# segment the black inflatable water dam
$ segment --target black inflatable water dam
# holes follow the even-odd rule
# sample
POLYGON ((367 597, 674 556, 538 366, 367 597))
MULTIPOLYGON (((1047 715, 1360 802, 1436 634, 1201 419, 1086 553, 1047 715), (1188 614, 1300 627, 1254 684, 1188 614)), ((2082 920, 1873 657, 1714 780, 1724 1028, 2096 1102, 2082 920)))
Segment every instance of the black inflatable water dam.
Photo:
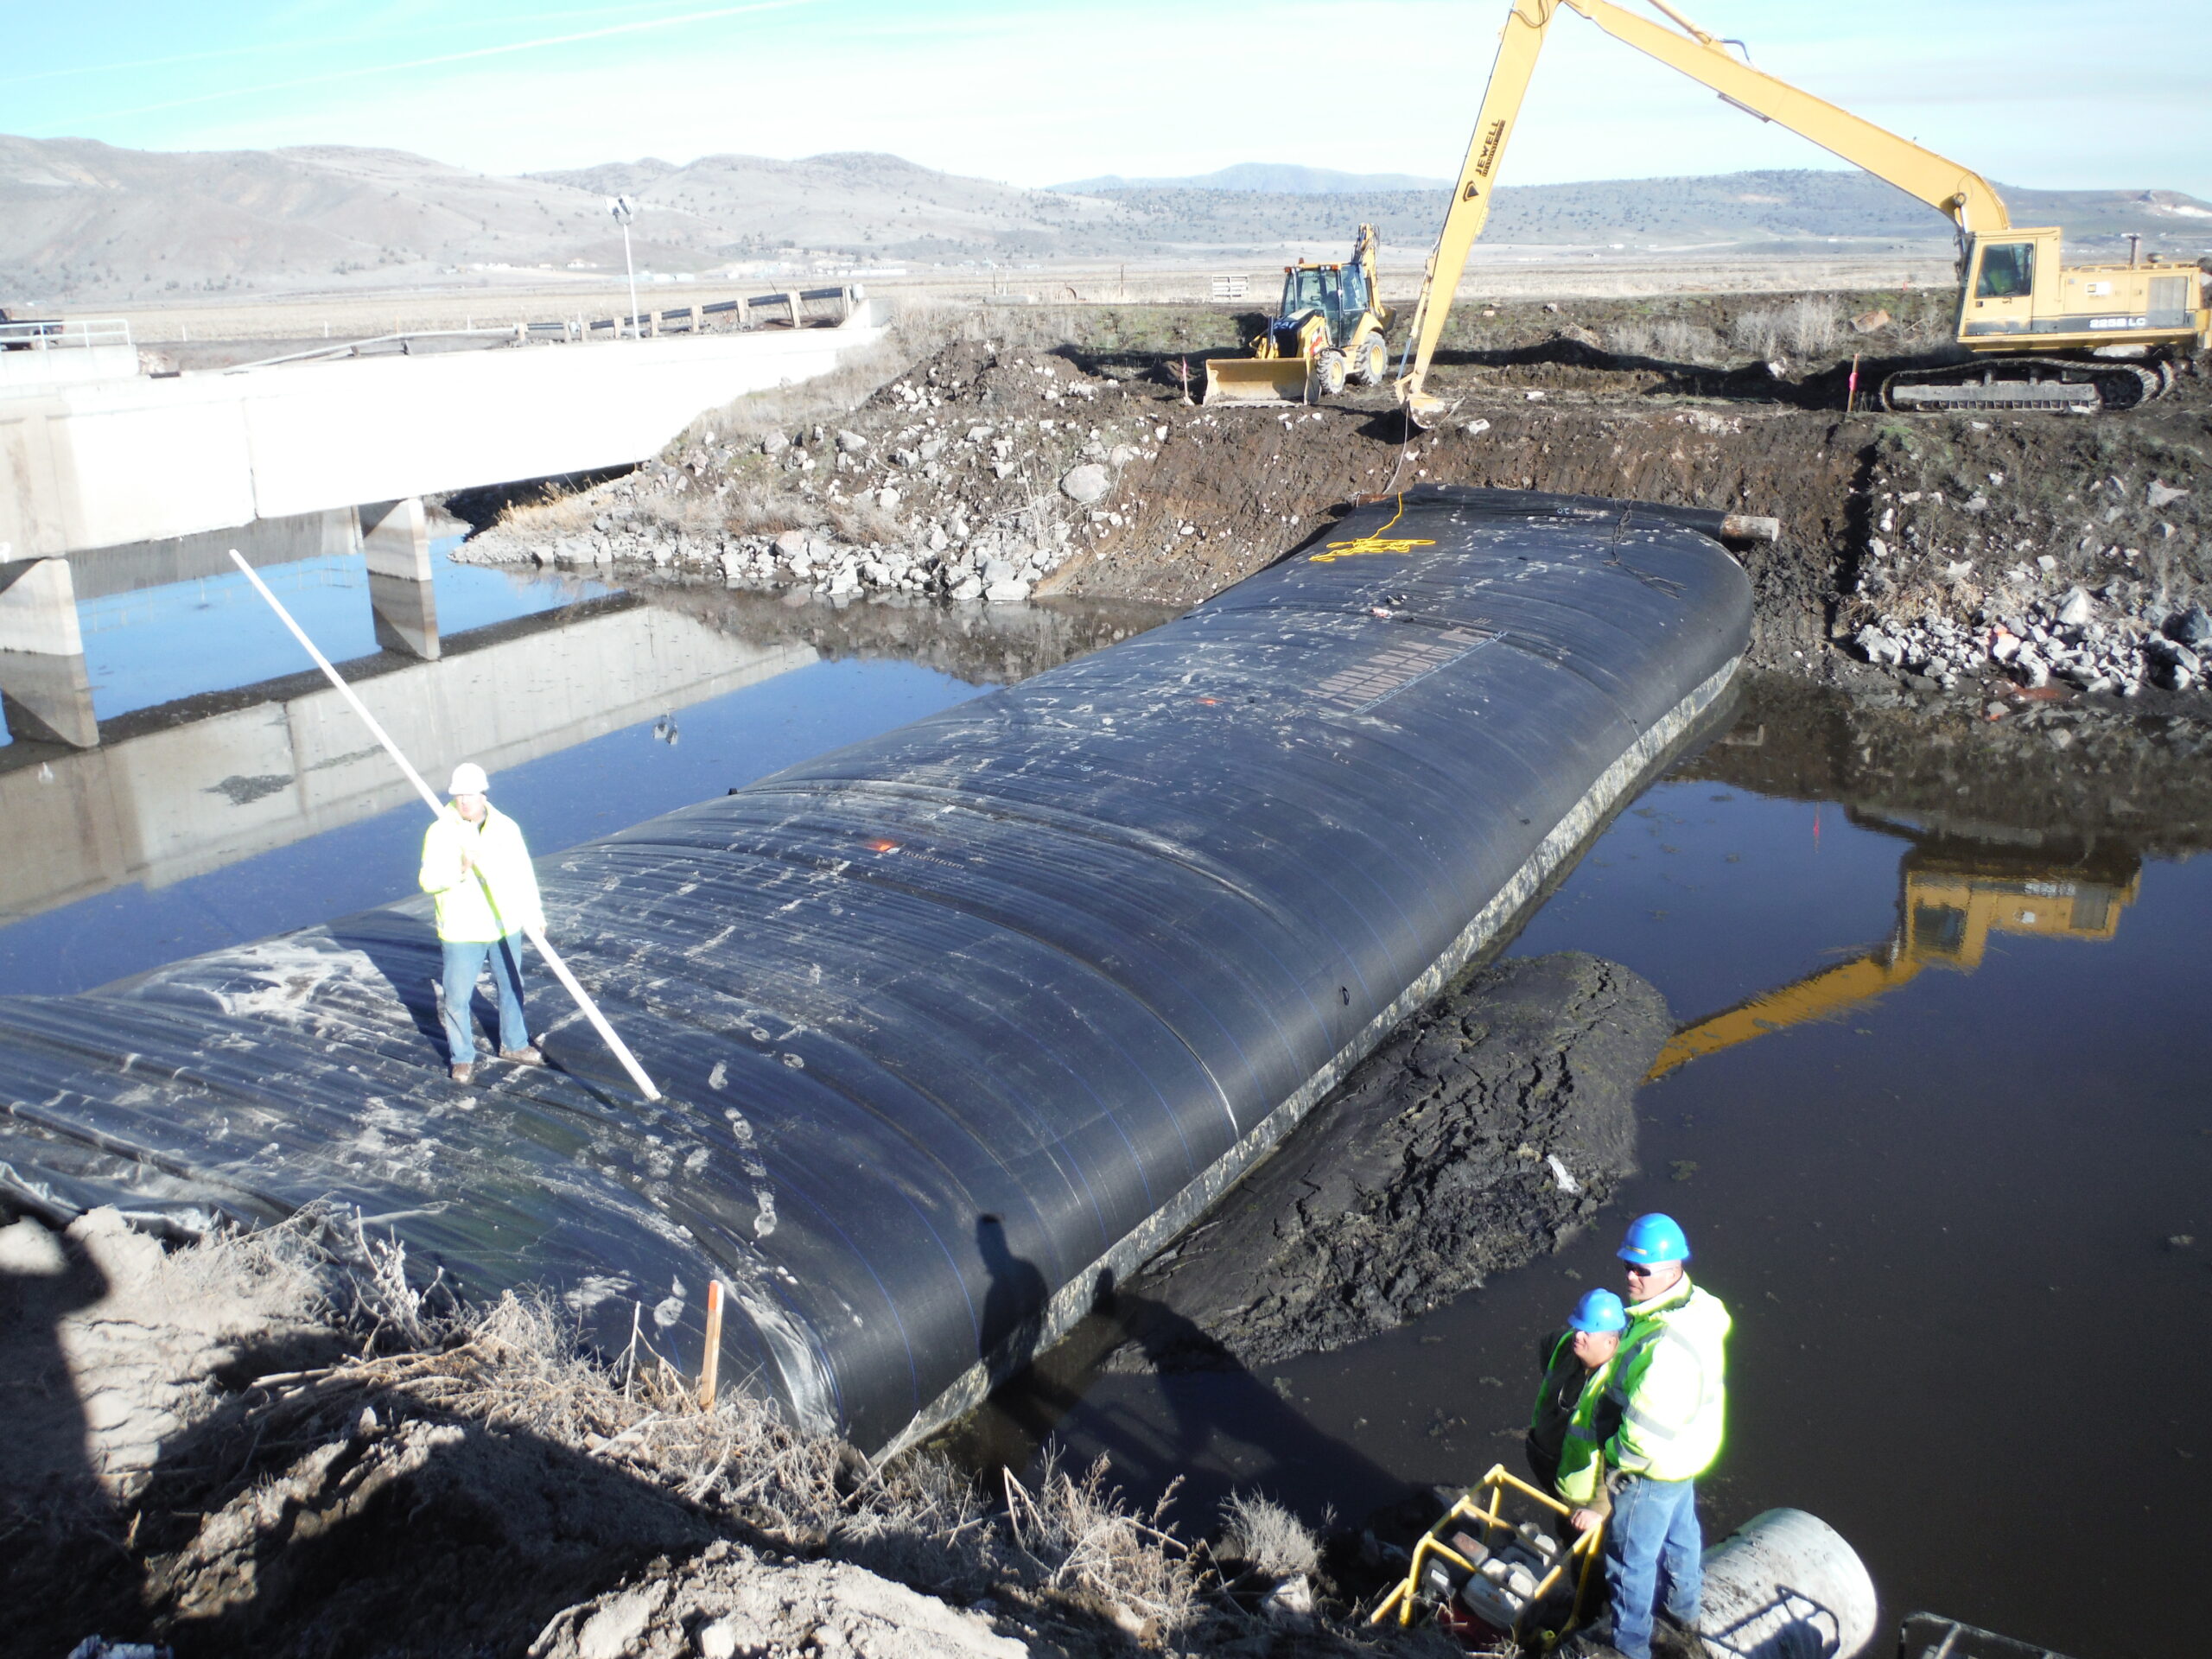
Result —
POLYGON ((1430 489, 1357 513, 1319 543, 1154 632, 739 791, 540 861, 551 931, 667 1096, 648 1107, 542 976, 531 992, 557 1071, 490 1066, 470 1090, 446 1079, 431 985, 440 964, 425 903, 416 899, 180 963, 92 995, 0 1000, 0 1194, 57 1220, 99 1203, 189 1231, 220 1215, 262 1222, 335 1195, 480 1296, 528 1282, 552 1287, 615 1347, 632 1330, 687 1370, 699 1363, 703 1286, 718 1275, 731 1290, 722 1372, 873 1449, 903 1444, 978 1400, 993 1377, 1085 1311, 1102 1273, 1125 1274, 1192 1219, 1506 921, 1723 690, 1748 639, 1750 585, 1716 541, 1719 515, 1516 493, 1430 489))

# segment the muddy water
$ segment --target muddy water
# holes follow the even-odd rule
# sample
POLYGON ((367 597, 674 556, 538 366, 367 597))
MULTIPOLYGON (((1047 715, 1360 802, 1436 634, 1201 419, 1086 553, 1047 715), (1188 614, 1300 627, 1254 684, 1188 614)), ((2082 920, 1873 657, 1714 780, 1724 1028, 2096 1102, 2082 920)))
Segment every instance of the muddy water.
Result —
POLYGON ((1645 1087, 1639 1102, 1642 1168, 1598 1233, 1392 1333, 1264 1374, 1068 1375, 1004 1399, 1001 1453, 1049 1428, 1074 1459, 1106 1453, 1135 1492, 1185 1478, 1183 1515, 1201 1524, 1230 1485, 1263 1487, 1309 1514, 1357 1517, 1421 1484, 1465 1484, 1499 1460, 1517 1471, 1537 1346, 1584 1287, 1621 1285, 1611 1250, 1628 1215, 1663 1208, 1686 1223, 1698 1252, 1695 1273, 1734 1309, 1730 1443, 1703 1499, 1709 1533, 1783 1503, 1822 1515, 1861 1549, 1892 1616, 1929 1606, 2085 1656, 2184 1652, 2201 1638, 2175 1587, 2212 1542, 2202 1491, 2212 1456, 2202 1408, 2212 1358, 2212 1093, 2206 1074, 2212 858, 2147 857, 2124 839, 2070 836, 2048 796, 2023 802, 2012 824, 1988 821, 2004 781, 1974 778, 1974 821, 1743 788, 1727 772, 1789 773, 1756 701, 1726 743, 1651 790, 1614 824, 1510 947, 1515 955, 1577 948, 1618 959, 1653 980, 1688 1024, 1782 989, 1748 1016, 1704 1027, 1711 1049, 1645 1087))

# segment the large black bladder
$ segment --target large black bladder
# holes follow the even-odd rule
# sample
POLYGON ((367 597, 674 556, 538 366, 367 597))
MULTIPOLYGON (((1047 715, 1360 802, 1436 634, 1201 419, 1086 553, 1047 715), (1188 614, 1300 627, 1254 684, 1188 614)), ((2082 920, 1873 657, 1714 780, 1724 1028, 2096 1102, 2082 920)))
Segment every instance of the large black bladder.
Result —
POLYGON ((496 1069, 474 1090, 445 1079, 431 988, 438 958, 423 905, 413 900, 186 962, 92 995, 0 1001, 0 1182, 14 1202, 59 1219, 99 1203, 172 1230, 270 1219, 334 1196, 474 1295, 535 1282, 565 1296, 611 1348, 640 1338, 685 1370, 696 1368, 706 1282, 729 1287, 721 1375, 874 1450, 906 1442, 972 1402, 1203 1210, 1406 1014, 1503 928, 1721 694, 1747 642, 1750 585, 1719 542, 1720 515, 1522 493, 1427 488, 1374 506, 1174 623, 896 731, 540 862, 551 929, 667 1096, 641 1103, 574 1015, 543 1036, 556 1070, 496 1069))

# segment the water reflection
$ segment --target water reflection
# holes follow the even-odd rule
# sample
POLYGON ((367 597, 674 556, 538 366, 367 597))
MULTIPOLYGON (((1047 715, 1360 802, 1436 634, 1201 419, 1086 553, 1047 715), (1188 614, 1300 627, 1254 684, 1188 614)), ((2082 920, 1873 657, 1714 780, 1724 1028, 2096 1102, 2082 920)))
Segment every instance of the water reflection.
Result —
MULTIPOLYGON (((1911 982, 1929 966, 1971 973, 1981 966, 1992 932, 2103 942, 2114 938, 2121 912, 2138 897, 2141 860, 2126 847, 2084 848, 2070 860, 2005 844, 1982 844, 1958 837, 1917 839, 1901 861, 1897 925, 1890 939, 1878 948, 1681 1027, 1661 1051, 1648 1076, 1652 1082, 1691 1060, 1807 1021, 1837 1018, 1911 982)), ((1852 820, 1878 830, 1892 830, 1875 817, 1852 812, 1852 820)))
MULTIPOLYGON (((243 686, 296 672, 302 664, 298 647, 238 572, 226 570, 155 586, 79 597, 79 612, 95 715, 102 721, 194 696, 243 686)), ((263 577, 333 661, 345 662, 379 652, 367 569, 357 550, 320 552, 261 568, 263 577)), ((438 629, 446 636, 545 612, 617 591, 607 584, 573 576, 524 575, 454 563, 450 555, 461 538, 454 534, 432 542, 432 566, 438 629)))
MULTIPOLYGON (((524 819, 541 854, 618 830, 975 696, 976 683, 1021 677, 1164 618, 1157 608, 845 605, 711 589, 611 596, 448 635, 442 657, 429 663, 386 653, 344 664, 344 672, 418 766, 435 776, 460 758, 476 758, 499 775, 501 804, 524 819)), ((287 635, 283 678, 143 709, 110 725, 92 750, 25 745, 0 754, 0 820, 10 827, 12 856, 0 862, 0 994, 78 991, 191 954, 378 904, 413 890, 415 811, 411 793, 320 677, 305 672, 287 635)), ((504 573, 462 569, 461 599, 440 620, 473 621, 468 579, 510 584, 504 573)), ((358 586, 343 590, 365 634, 368 608, 358 586)), ((280 566, 312 581, 313 559, 280 566)), ((179 627, 174 593, 161 626, 179 627)))

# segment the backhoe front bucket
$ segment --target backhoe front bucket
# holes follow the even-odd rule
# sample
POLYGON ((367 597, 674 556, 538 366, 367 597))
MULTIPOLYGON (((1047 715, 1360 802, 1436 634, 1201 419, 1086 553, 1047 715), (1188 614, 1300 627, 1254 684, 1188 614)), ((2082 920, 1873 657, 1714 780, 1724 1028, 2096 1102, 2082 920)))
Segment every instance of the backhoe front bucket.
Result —
POLYGON ((1274 404, 1306 403, 1310 365, 1303 356, 1267 358, 1211 359, 1206 361, 1207 378, 1204 400, 1208 405, 1217 404, 1274 404))

